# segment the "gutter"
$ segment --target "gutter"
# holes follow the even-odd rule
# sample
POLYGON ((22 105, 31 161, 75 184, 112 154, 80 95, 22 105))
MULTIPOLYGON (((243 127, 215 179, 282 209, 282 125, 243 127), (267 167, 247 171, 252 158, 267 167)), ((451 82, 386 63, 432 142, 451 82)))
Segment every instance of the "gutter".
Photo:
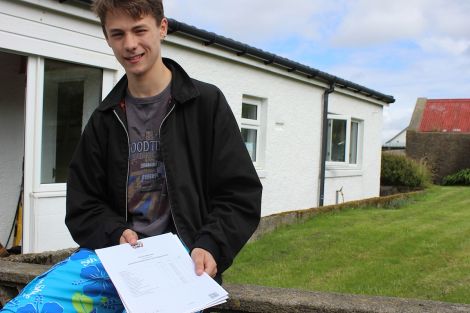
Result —
POLYGON ((329 88, 324 91, 323 98, 322 126, 322 136, 321 153, 319 187, 320 187, 319 196, 319 207, 322 207, 324 204, 325 178, 326 174, 327 138, 328 132, 328 107, 329 95, 334 92, 335 88, 335 84, 336 83, 332 82, 329 87, 329 88))
MULTIPOLYGON (((188 36, 201 41, 207 46, 215 45, 234 53, 239 56, 244 56, 251 57, 267 65, 277 66, 283 68, 288 71, 310 79, 316 79, 325 83, 331 86, 333 84, 337 87, 375 99, 389 104, 396 102, 393 96, 384 94, 366 87, 319 70, 302 64, 263 50, 256 48, 235 40, 180 22, 174 19, 169 18, 169 34, 178 33, 188 36)), ((59 0, 59 2, 77 2, 91 6, 92 0, 59 0)))

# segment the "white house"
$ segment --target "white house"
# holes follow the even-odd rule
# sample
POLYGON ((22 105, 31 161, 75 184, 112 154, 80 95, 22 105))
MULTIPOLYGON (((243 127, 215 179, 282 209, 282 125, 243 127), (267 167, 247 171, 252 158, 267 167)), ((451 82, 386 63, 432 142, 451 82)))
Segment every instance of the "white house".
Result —
MULTIPOLYGON (((284 211, 303 209, 325 204, 379 196, 379 186, 382 116, 383 107, 395 101, 392 97, 292 61, 223 37, 171 20, 170 27, 173 33, 165 40, 163 54, 177 60, 193 77, 216 84, 224 92, 240 125, 240 129, 264 187, 262 210, 264 216, 284 211), (343 197, 336 197, 340 189, 343 197)), ((100 99, 107 94, 123 73, 105 41, 97 18, 90 12, 88 0, 0 0, 0 95, 0 242, 5 245, 14 218, 22 180, 24 184, 23 252, 35 252, 75 246, 64 224, 67 164, 85 123, 100 99), (24 159, 24 176, 21 168, 24 159)))
POLYGON ((406 148, 406 134, 408 127, 406 127, 393 137, 384 143, 382 147, 385 150, 405 150, 406 148))

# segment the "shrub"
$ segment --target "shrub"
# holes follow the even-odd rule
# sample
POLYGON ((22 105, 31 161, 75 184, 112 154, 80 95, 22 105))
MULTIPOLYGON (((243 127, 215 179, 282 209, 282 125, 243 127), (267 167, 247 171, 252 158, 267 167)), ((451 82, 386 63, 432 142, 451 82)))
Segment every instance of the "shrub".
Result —
POLYGON ((423 188, 429 186, 431 183, 431 173, 424 161, 417 161, 403 155, 387 154, 382 154, 381 177, 381 185, 397 186, 401 186, 413 188, 423 188))
POLYGON ((466 168, 468 169, 463 169, 453 174, 444 177, 442 181, 443 186, 444 185, 470 185, 470 169, 466 168))

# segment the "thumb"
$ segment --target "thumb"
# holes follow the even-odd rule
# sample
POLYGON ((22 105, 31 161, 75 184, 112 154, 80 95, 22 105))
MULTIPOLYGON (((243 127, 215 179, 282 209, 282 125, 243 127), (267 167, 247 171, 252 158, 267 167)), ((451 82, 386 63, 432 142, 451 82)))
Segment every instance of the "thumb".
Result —
POLYGON ((130 229, 126 229, 122 234, 121 239, 121 243, 128 243, 132 245, 136 244, 137 243, 138 237, 136 233, 130 229))

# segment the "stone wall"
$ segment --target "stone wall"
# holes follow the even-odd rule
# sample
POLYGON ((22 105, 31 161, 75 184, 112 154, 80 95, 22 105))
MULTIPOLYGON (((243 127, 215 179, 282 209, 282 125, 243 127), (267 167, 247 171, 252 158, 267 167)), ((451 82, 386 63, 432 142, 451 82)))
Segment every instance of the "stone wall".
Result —
POLYGON ((332 205, 328 205, 321 207, 316 207, 303 210, 289 211, 262 217, 260 224, 250 240, 251 241, 255 240, 265 234, 273 231, 281 226, 285 225, 294 224, 308 219, 321 213, 341 210, 350 208, 369 207, 384 207, 393 206, 404 201, 409 198, 423 191, 397 190, 399 192, 407 192, 405 193, 401 193, 379 197, 375 197, 361 200, 345 202, 340 204, 332 205))
MULTIPOLYGON (((302 290, 244 285, 224 285, 225 289, 230 293, 230 298, 227 303, 211 309, 207 312, 232 313, 301 313, 306 312, 329 313, 400 313, 404 312, 413 313, 433 313, 470 312, 470 305, 413 299, 394 298, 319 292, 306 291, 302 290)), ((14 296, 30 280, 49 268, 49 265, 43 265, 27 263, 0 261, 0 309, 6 300, 14 296)))
POLYGON ((425 160, 431 168, 434 175, 433 179, 435 183, 440 183, 444 177, 465 168, 470 168, 470 133, 453 133, 431 132, 420 132, 409 130, 407 132, 407 145, 406 150, 407 156, 417 160, 425 160))

